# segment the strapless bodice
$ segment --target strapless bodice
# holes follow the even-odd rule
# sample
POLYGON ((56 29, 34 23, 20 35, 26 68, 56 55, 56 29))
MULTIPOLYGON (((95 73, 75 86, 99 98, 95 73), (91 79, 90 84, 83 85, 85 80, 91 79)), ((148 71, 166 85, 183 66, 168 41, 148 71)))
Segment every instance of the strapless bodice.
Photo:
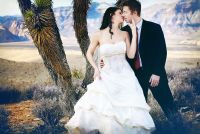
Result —
POLYGON ((104 43, 100 45, 100 57, 103 58, 110 57, 118 55, 122 55, 124 56, 126 52, 126 46, 125 41, 118 41, 120 42, 112 43, 104 43))
POLYGON ((122 70, 126 68, 129 66, 125 56, 126 52, 126 45, 125 41, 118 41, 120 42, 112 43, 105 43, 101 44, 99 49, 100 49, 99 53, 100 55, 100 59, 103 59, 105 65, 103 69, 105 70, 109 70, 109 71, 111 70, 115 72, 119 72, 119 70, 124 71, 122 70))

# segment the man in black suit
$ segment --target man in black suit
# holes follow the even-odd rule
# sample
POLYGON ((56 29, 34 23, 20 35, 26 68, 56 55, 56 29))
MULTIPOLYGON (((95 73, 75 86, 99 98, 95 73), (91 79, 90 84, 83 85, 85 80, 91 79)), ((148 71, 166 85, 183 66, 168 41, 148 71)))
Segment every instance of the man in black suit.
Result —
MULTIPOLYGON (((165 39, 163 33, 161 26, 158 24, 148 21, 145 20, 140 17, 141 11, 141 5, 139 1, 135 0, 129 0, 124 2, 122 6, 123 8, 123 14, 124 18, 127 23, 131 23, 132 19, 133 19, 136 25, 137 31, 137 40, 138 38, 137 47, 138 48, 134 59, 133 60, 127 58, 127 60, 134 71, 142 87, 146 100, 147 100, 148 94, 148 89, 150 89, 154 97, 157 101, 161 107, 167 117, 170 118, 171 115, 177 113, 177 111, 176 107, 174 103, 173 97, 168 84, 168 81, 165 69, 165 65, 167 54, 165 39)), ((122 28, 123 31, 127 31, 129 33, 130 39, 132 39, 132 35, 130 27, 128 25, 122 28)))
MULTIPOLYGON (((141 18, 141 3, 137 0, 128 0, 121 5, 123 9, 123 14, 124 18, 127 23, 131 23, 132 19, 135 22, 137 31, 137 43, 136 41, 137 47, 136 54, 134 59, 127 59, 127 60, 134 71, 137 78, 143 90, 146 101, 148 97, 148 89, 150 89, 154 97, 161 107, 169 121, 172 121, 176 129, 179 127, 183 130, 177 132, 187 133, 186 129, 182 128, 182 118, 176 107, 172 94, 169 87, 168 82, 165 66, 167 56, 167 52, 165 40, 164 35, 162 29, 160 25, 149 21, 147 21, 141 18)), ((130 42, 132 38, 132 33, 130 27, 127 25, 121 29, 128 32, 130 37, 130 42)))

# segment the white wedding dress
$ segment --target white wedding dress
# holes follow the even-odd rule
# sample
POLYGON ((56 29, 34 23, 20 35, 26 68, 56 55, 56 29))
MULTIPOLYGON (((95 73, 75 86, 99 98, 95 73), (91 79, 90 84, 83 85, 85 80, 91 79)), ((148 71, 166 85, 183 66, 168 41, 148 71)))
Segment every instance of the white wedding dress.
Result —
POLYGON ((87 86, 87 91, 79 100, 74 107, 75 113, 69 121, 65 126, 69 132, 73 134, 74 128, 78 128, 81 130, 81 134, 86 134, 92 130, 98 129, 101 134, 149 134, 156 128, 152 119, 149 113, 150 109, 149 105, 146 102, 143 93, 142 89, 133 71, 127 61, 125 56, 126 50, 126 45, 124 41, 121 41, 114 44, 109 43, 105 43, 101 45, 99 49, 100 55, 103 59, 105 64, 105 66, 100 70, 101 80, 97 79, 92 83, 87 86))

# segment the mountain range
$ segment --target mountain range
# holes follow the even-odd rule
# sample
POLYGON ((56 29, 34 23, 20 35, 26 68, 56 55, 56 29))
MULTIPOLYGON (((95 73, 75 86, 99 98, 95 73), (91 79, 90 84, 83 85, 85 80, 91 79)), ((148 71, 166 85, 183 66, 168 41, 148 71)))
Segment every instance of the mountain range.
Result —
MULTIPOLYGON (((144 19, 152 21, 160 24, 166 33, 170 34, 176 32, 176 34, 190 34, 199 31, 200 27, 200 0, 178 0, 180 1, 168 4, 156 4, 152 6, 142 9, 142 16, 144 19)), ((21 41, 32 40, 28 33, 28 30, 24 28, 24 24, 22 16, 0 16, 0 42, 8 42, 21 41)), ((60 30, 61 37, 68 37, 75 36, 73 26, 73 9, 72 5, 67 7, 62 7, 54 8, 54 13, 56 18, 57 24, 60 30)), ((87 18, 88 28, 89 33, 93 32, 99 28, 101 23, 101 19, 106 9, 107 8, 114 5, 114 3, 103 3, 93 2, 89 9, 87 18)))

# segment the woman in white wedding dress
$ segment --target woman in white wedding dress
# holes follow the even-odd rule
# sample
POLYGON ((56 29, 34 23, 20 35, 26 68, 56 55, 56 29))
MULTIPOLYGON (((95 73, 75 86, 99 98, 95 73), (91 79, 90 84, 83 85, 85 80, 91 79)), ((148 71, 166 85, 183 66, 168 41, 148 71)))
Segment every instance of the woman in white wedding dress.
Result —
POLYGON ((151 116, 149 115, 150 108, 146 102, 140 85, 133 71, 128 63, 126 59, 126 55, 130 58, 134 58, 136 50, 136 28, 135 24, 129 24, 132 30, 133 36, 132 42, 130 44, 129 36, 127 32, 121 31, 119 27, 123 22, 122 12, 119 8, 115 7, 111 7, 106 10, 103 18, 102 25, 99 31, 95 33, 92 37, 91 43, 89 47, 87 52, 87 56, 88 60, 95 69, 94 78, 94 82, 87 86, 87 91, 79 100, 74 107, 75 113, 65 126, 71 134, 75 133, 86 134, 94 130, 98 130, 102 134, 150 134, 155 128, 155 126, 151 116), (98 68, 93 59, 94 52, 98 45, 99 45, 101 59, 103 59, 105 66, 101 69, 98 68))

